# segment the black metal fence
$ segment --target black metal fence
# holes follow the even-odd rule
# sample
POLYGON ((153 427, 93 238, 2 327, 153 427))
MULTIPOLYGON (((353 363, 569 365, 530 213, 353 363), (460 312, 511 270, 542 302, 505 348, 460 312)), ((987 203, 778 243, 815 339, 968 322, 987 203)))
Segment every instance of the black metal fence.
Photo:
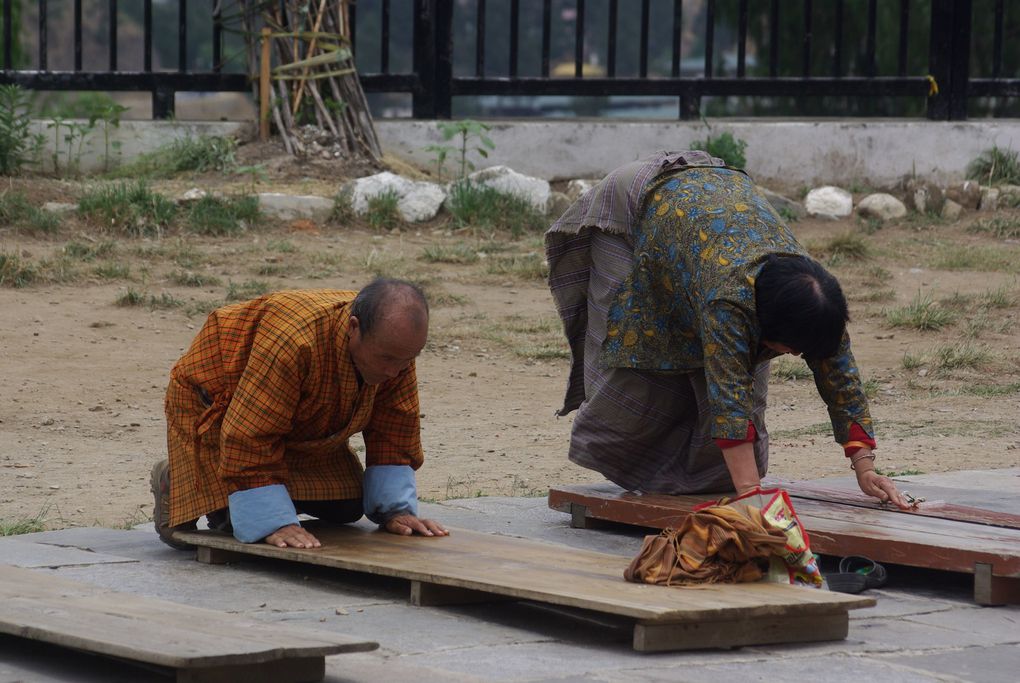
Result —
MULTIPOLYGON (((1015 49, 1020 31, 1020 3, 1001 0, 735 0, 381 0, 362 0, 350 5, 353 42, 363 85, 368 93, 404 93, 414 118, 448 118, 455 114, 457 98, 537 98, 555 96, 575 98, 649 97, 674 99, 680 119, 699 116, 706 98, 853 100, 873 103, 869 113, 888 114, 882 103, 904 99, 917 103, 913 110, 939 120, 965 120, 975 100, 1020 96, 1020 50, 1015 49)), ((141 70, 118 69, 118 0, 94 0, 88 5, 105 9, 108 68, 83 70, 83 0, 37 0, 37 55, 20 55, 31 67, 15 63, 14 0, 0 0, 3 5, 3 59, 0 80, 39 90, 151 91, 155 118, 173 115, 175 92, 244 91, 252 88, 242 64, 223 58, 224 10, 232 1, 200 3, 211 7, 211 52, 206 64, 189 62, 189 9, 187 0, 177 0, 177 25, 158 29, 177 31, 177 65, 153 69, 153 0, 143 0, 141 70), (49 10, 56 3, 73 6, 73 69, 49 70, 49 10)))

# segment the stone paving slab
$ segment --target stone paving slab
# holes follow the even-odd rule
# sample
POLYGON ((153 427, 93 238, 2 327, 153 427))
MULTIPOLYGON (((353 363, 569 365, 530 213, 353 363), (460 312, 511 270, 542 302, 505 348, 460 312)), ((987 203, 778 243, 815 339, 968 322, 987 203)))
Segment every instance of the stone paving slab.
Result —
POLYGON ((0 563, 27 568, 52 567, 62 567, 119 563, 135 563, 135 559, 80 549, 76 547, 64 547, 23 540, 16 537, 0 538, 0 563))
MULTIPOLYGON (((766 680, 885 681, 1014 681, 1018 657, 1020 607, 976 608, 969 601, 962 574, 958 586, 943 572, 903 574, 892 570, 887 587, 871 593, 879 605, 852 613, 848 640, 838 642, 648 655, 631 650, 628 632, 613 620, 573 610, 552 610, 528 603, 491 603, 458 607, 418 608, 408 605, 406 582, 262 559, 215 567, 194 562, 193 553, 170 550, 161 544, 149 527, 136 530, 74 529, 21 536, 13 539, 40 553, 86 549, 136 561, 36 569, 122 591, 238 613, 261 620, 287 622, 380 641, 377 652, 327 658, 327 682, 386 681, 474 683, 478 681, 578 682, 766 680)), ((422 505, 422 513, 455 526, 521 536, 633 557, 644 533, 628 529, 604 531, 570 529, 568 516, 547 509, 544 498, 483 498, 422 505)), ((146 681, 148 674, 115 662, 81 657, 30 656, 30 651, 0 640, 0 680, 97 682, 146 681), (66 661, 76 661, 75 666, 59 668, 66 661)))

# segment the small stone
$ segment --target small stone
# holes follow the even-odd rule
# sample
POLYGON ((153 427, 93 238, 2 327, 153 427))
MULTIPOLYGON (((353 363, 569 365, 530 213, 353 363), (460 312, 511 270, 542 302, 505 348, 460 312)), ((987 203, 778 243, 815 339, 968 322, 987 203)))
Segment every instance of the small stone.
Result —
POLYGON ((1000 190, 996 188, 987 187, 981 189, 981 198, 978 211, 987 212, 997 211, 999 199, 1000 194, 1000 190))
POLYGON ((950 221, 954 221, 958 219, 963 211, 963 207, 954 200, 947 198, 944 203, 941 214, 942 218, 950 221))
POLYGON ((811 190, 805 199, 805 209, 809 215, 821 218, 837 219, 851 215, 853 208, 853 202, 852 195, 844 189, 833 186, 823 186, 811 190))
POLYGON ((336 608, 335 613, 335 614, 344 616, 348 615, 348 611, 343 608, 336 608))
POLYGON ((54 424, 54 419, 49 417, 47 417, 40 423, 44 426, 49 426, 54 424))
POLYGON ((857 208, 858 214, 863 217, 876 219, 883 222, 906 216, 908 208, 897 198, 887 193, 874 193, 862 199, 857 208))

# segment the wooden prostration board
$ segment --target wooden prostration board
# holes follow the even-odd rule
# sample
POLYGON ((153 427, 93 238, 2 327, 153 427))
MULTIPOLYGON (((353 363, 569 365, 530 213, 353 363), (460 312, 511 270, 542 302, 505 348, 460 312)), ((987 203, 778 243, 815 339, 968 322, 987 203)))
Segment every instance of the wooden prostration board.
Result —
POLYGON ((284 549, 264 544, 242 544, 229 535, 207 531, 176 533, 174 538, 198 546, 200 561, 219 562, 255 555, 411 580, 411 601, 419 606, 483 601, 498 596, 591 610, 635 619, 633 647, 641 652, 844 639, 848 630, 848 610, 875 605, 874 600, 802 587, 761 583, 681 588, 628 583, 622 575, 631 558, 522 539, 452 528, 450 537, 405 537, 359 527, 318 526, 313 530, 323 545, 317 549, 284 549))
MULTIPOLYGON (((980 511, 968 508, 952 509, 945 512, 967 520, 929 516, 931 509, 922 514, 885 509, 845 492, 822 491, 814 492, 808 487, 792 487, 790 493, 799 518, 809 532, 812 550, 819 553, 838 556, 864 555, 878 562, 950 571, 974 573, 975 579, 975 602, 987 605, 1020 602, 1020 529, 1010 528, 1010 520, 1001 515, 993 517, 1001 523, 992 525, 980 511)), ((718 497, 707 495, 663 495, 630 493, 611 483, 566 486, 549 489, 549 507, 571 514, 571 525, 585 528, 591 519, 659 529, 677 526, 699 504, 718 497)))
POLYGON ((258 622, 235 615, 112 591, 30 570, 0 564, 0 633, 174 670, 177 682, 205 682, 234 681, 277 683, 322 680, 325 672, 325 655, 375 650, 379 644, 341 635, 273 623, 258 622))

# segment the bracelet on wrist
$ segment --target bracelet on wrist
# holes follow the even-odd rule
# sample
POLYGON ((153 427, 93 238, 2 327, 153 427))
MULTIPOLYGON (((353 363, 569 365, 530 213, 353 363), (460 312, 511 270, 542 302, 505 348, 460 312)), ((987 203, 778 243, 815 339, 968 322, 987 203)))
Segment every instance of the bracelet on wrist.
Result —
POLYGON ((850 460, 850 469, 856 471, 857 469, 857 464, 863 460, 871 460, 873 464, 876 457, 874 453, 868 452, 852 456, 850 460))

